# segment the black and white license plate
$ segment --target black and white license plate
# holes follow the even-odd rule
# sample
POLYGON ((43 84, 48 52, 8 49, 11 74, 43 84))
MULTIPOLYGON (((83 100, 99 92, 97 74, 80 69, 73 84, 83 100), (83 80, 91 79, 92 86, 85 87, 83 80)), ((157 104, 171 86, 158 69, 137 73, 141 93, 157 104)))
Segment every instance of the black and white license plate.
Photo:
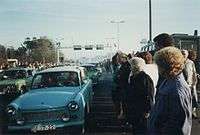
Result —
POLYGON ((35 133, 39 131, 44 131, 55 130, 56 128, 56 126, 54 125, 43 125, 39 124, 34 126, 31 128, 31 131, 35 133))

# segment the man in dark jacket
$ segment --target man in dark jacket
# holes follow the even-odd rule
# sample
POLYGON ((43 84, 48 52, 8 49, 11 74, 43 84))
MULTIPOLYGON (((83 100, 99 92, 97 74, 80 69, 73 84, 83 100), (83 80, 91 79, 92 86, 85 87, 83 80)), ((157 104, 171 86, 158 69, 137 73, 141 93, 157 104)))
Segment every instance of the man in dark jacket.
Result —
POLYGON ((129 76, 130 72, 130 65, 127 58, 128 58, 126 54, 121 54, 120 58, 120 62, 121 66, 119 70, 119 79, 120 95, 119 95, 121 98, 121 112, 119 116, 117 117, 120 119, 124 118, 126 116, 127 106, 126 108, 127 104, 126 97, 127 97, 128 81, 129 76))
POLYGON ((114 105, 114 109, 118 117, 118 114, 119 116, 121 111, 120 107, 121 109, 120 103, 121 99, 120 97, 121 93, 120 95, 119 79, 119 72, 120 66, 121 66, 119 62, 120 56, 117 52, 112 58, 112 68, 113 82, 114 86, 112 90, 112 98, 114 105))

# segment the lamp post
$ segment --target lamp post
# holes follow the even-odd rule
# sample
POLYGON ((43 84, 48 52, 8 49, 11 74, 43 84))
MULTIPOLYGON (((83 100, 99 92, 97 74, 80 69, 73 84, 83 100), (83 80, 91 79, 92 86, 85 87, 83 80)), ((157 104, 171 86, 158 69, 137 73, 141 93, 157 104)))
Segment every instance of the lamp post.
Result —
POLYGON ((112 59, 113 47, 111 44, 113 44, 109 41, 108 40, 114 40, 116 38, 111 38, 113 37, 109 38, 104 38, 108 41, 106 41, 107 46, 110 48, 110 59, 112 59))
POLYGON ((149 40, 151 43, 152 39, 152 13, 151 10, 152 12, 151 5, 151 0, 149 0, 149 40))
POLYGON ((117 35, 118 45, 118 49, 120 49, 120 32, 119 25, 123 23, 124 23, 126 22, 122 20, 120 21, 111 21, 111 23, 115 23, 117 26, 117 35))
POLYGON ((57 65, 60 63, 59 56, 60 58, 59 54, 60 52, 59 51, 61 43, 59 42, 55 44, 57 45, 57 49, 56 47, 56 53, 57 57, 56 55, 57 61, 56 59, 57 63, 56 61, 57 65))

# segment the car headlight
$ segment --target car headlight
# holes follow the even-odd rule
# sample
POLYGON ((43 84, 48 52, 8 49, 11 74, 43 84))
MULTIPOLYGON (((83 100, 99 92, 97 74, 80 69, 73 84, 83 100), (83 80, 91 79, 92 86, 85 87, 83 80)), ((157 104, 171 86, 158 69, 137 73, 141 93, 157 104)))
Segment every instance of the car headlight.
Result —
POLYGON ((13 107, 8 107, 7 110, 8 115, 15 115, 16 113, 16 109, 13 107))
POLYGON ((79 109, 79 107, 78 103, 77 103, 74 101, 70 102, 70 104, 69 102, 68 107, 70 111, 75 111, 79 109))

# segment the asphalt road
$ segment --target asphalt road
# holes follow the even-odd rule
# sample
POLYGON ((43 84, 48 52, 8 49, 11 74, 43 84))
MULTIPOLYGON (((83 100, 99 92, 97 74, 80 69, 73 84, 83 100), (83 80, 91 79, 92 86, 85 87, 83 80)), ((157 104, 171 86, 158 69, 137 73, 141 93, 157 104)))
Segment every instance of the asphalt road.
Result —
MULTIPOLYGON (((132 134, 129 132, 132 131, 128 128, 124 128, 121 126, 123 122, 116 119, 116 115, 114 111, 111 95, 112 86, 113 86, 111 74, 105 73, 101 78, 98 85, 95 87, 94 92, 94 101, 91 110, 90 118, 88 126, 88 133, 87 131, 86 135, 128 135, 132 134)), ((198 120, 193 120, 192 135, 199 135, 200 133, 200 124, 198 120)), ((67 135, 66 133, 62 132, 52 132, 50 133, 43 133, 41 134, 48 135, 63 135, 63 134, 67 135)), ((16 135, 22 135, 20 134, 27 135, 32 135, 28 133, 16 133, 16 135)), ((0 119, 0 123, 3 116, 1 114, 0 119)))

